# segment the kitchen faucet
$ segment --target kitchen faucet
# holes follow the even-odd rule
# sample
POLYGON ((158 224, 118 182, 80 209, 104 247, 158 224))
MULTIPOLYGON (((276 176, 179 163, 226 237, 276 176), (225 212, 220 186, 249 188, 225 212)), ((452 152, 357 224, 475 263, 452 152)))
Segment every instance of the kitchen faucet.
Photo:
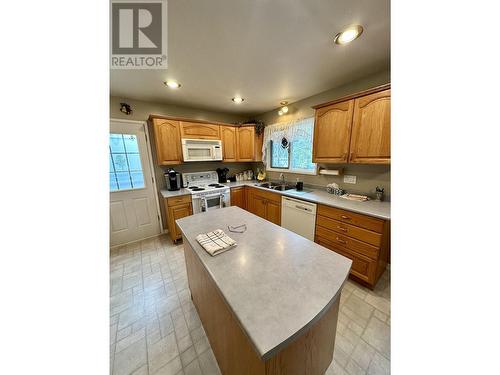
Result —
POLYGON ((280 180, 283 185, 284 185, 286 184, 285 175, 282 173, 280 173, 280 180))

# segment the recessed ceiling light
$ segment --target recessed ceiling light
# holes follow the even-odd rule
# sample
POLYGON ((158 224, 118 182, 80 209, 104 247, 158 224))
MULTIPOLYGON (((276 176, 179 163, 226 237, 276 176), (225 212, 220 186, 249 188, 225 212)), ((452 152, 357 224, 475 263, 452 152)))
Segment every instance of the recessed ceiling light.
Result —
POLYGON ((244 100, 243 98, 239 97, 233 97, 232 100, 234 103, 239 104, 243 102, 244 100))
POLYGON ((363 27, 360 25, 355 25, 347 28, 343 31, 337 34, 334 39, 334 42, 341 45, 346 44, 354 40, 360 36, 361 35, 363 31, 363 27))
POLYGON ((281 110, 279 110, 278 113, 279 116, 281 116, 285 113, 281 110))
POLYGON ((182 86, 178 83, 178 82, 170 80, 163 83, 168 87, 174 89, 176 89, 182 86))

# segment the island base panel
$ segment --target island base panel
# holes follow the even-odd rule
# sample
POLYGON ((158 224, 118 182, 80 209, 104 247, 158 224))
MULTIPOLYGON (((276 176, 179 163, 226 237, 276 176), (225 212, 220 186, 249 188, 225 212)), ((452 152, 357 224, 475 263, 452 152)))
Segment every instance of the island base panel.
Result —
POLYGON ((191 297, 200 317, 220 369, 223 374, 257 375, 261 374, 270 375, 286 374, 290 375, 299 374, 324 374, 332 361, 338 316, 339 304, 339 296, 319 320, 304 333, 273 356, 265 361, 260 358, 244 332, 210 276, 187 240, 183 240, 189 286, 191 293, 191 297))

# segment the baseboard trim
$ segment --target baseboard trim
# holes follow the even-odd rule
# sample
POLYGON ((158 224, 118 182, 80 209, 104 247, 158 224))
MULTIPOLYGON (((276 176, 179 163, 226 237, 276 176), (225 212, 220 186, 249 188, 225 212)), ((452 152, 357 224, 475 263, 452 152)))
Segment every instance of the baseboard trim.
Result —
POLYGON ((136 240, 125 243, 120 244, 112 246, 110 246, 110 251, 116 248, 127 245, 142 241, 144 240, 153 238, 158 237, 163 235, 168 234, 168 230, 166 230, 164 229, 161 233, 150 236, 136 240))

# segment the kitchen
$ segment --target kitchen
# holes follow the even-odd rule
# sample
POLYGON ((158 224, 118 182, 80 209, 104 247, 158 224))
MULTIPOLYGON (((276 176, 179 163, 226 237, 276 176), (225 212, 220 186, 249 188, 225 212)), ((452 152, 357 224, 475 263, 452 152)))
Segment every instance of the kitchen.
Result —
POLYGON ((132 0, 88 1, 71 8, 59 0, 5 3, 1 27, 6 54, 1 62, 3 97, 2 271, 0 275, 4 308, 0 310, 3 373, 200 375, 215 374, 487 374, 499 372, 497 361, 500 307, 498 303, 498 185, 498 67, 496 10, 492 2, 423 1, 416 3, 352 0, 132 0))
MULTIPOLYGON (((172 305, 157 308, 159 319, 158 341, 148 345, 148 333, 134 337, 133 320, 130 328, 120 325, 120 305, 114 302, 123 296, 125 275, 112 280, 111 315, 117 322, 112 334, 114 345, 112 373, 127 373, 131 367, 147 367, 150 374, 162 369, 190 373, 270 373, 277 360, 289 373, 390 373, 390 85, 388 72, 383 72, 296 102, 282 104, 276 109, 250 120, 225 122, 212 118, 202 119, 171 114, 167 107, 148 112, 148 103, 112 96, 110 105, 113 121, 126 117, 119 110, 124 101, 134 110, 147 114, 147 136, 160 216, 165 235, 140 241, 147 254, 158 254, 160 248, 164 258, 173 260, 173 268, 151 274, 153 287, 160 281, 174 289, 166 295, 172 305), (286 316, 296 316, 297 321, 287 323, 291 330, 275 332, 276 341, 270 344, 260 331, 278 329, 283 326, 264 328, 268 322, 279 318, 270 316, 254 327, 245 317, 268 311, 264 301, 280 300, 281 304, 297 307, 298 300, 281 292, 279 296, 262 295, 247 284, 254 277, 253 285, 266 279, 269 284, 289 285, 298 292, 307 307, 317 305, 318 309, 290 315, 292 311, 276 306, 286 316), (260 262, 251 255, 260 252, 268 260, 285 249, 294 254, 296 245, 307 249, 308 259, 315 254, 329 254, 333 257, 294 271, 303 273, 301 286, 293 279, 278 280, 275 275, 294 274, 277 257, 272 271, 264 271, 267 262, 254 269, 248 266, 260 262), (196 240, 196 236, 219 229, 238 243, 235 248, 214 256, 214 263, 196 240), (235 316, 239 324, 225 327, 238 337, 236 353, 226 348, 231 338, 220 335, 221 322, 216 316, 235 316), (308 349, 307 337, 314 336, 319 327, 331 325, 336 324, 316 344, 326 349, 322 355, 308 349), (314 295, 321 295, 321 302, 310 300, 311 288, 318 289, 311 274, 318 274, 331 287, 314 295), (145 339, 149 361, 140 356, 131 364, 129 360, 145 339), (251 310, 238 296, 246 289, 249 297, 255 294, 251 310), (296 361, 302 354, 315 359, 306 369, 296 361), (333 262, 329 271, 321 271, 318 264, 333 262), (254 364, 246 369, 238 366, 244 358, 254 364), (169 339, 175 350, 164 352, 169 339), (218 306, 215 316, 209 306, 218 306)), ((123 246, 113 246, 111 257, 134 253, 137 241, 123 246)), ((150 299, 163 306, 162 297, 155 297, 156 289, 150 299)))
MULTIPOLYGON (((110 204, 111 284, 110 299, 111 339, 111 374, 145 373, 262 374, 284 373, 291 374, 390 374, 391 305, 390 300, 391 94, 388 2, 384 2, 365 25, 353 25, 346 12, 343 17, 347 25, 323 40, 329 45, 317 53, 333 62, 347 54, 358 57, 362 73, 356 74, 347 66, 337 65, 336 71, 326 70, 322 72, 325 81, 334 78, 342 84, 323 84, 320 79, 300 88, 300 76, 281 73, 277 65, 259 79, 261 87, 253 88, 249 74, 244 83, 205 96, 215 75, 230 82, 237 73, 226 70, 227 64, 206 65, 200 60, 185 60, 193 72, 212 72, 201 80, 183 72, 173 56, 166 75, 163 71, 111 70, 110 127, 110 204), (281 75, 295 88, 284 92, 272 82, 281 75), (370 22, 383 24, 383 31, 372 34, 370 22), (378 48, 374 55, 370 52, 373 42, 378 48), (142 258, 142 267, 136 263, 139 252, 142 258)), ((184 31, 176 37, 189 44, 191 33, 171 15, 189 9, 191 16, 202 11, 169 3, 169 26, 184 31)), ((304 53, 301 64, 290 65, 297 73, 305 63, 313 71, 319 64, 304 53)), ((175 43, 169 52, 174 56, 183 50, 175 43)), ((211 34, 203 36, 205 43, 216 43, 211 34)), ((318 37, 318 30, 307 21, 310 32, 318 37)), ((271 16, 266 27, 277 32, 271 16)), ((324 10, 333 11, 328 2, 320 2, 324 10)), ((234 52, 243 48, 226 40, 234 52)), ((258 11, 266 12, 275 7, 268 5, 258 11)), ((254 45, 255 54, 266 47, 254 45)), ((347 12, 348 2, 341 4, 347 12)))

